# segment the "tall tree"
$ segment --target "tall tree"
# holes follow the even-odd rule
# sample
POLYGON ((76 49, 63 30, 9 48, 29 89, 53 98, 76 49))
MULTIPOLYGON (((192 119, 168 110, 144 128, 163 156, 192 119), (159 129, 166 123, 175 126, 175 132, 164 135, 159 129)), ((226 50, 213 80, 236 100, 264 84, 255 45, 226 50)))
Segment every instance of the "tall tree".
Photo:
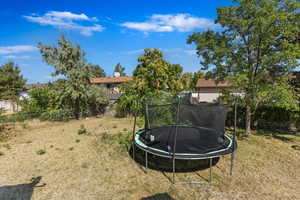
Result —
POLYGON ((91 77, 105 77, 106 75, 105 71, 98 65, 95 65, 89 64, 91 72, 91 77))
POLYGON ((139 63, 135 70, 133 74, 133 81, 121 85, 121 91, 123 91, 123 94, 118 101, 118 106, 120 110, 127 112, 132 112, 141 111, 143 108, 141 102, 144 102, 146 100, 158 98, 165 94, 161 93, 161 91, 164 91, 172 93, 177 93, 184 89, 184 84, 182 80, 182 72, 183 70, 181 66, 177 64, 171 64, 164 59, 163 54, 159 49, 145 49, 144 54, 137 59, 139 63))
POLYGON ((133 74, 135 79, 139 80, 139 84, 144 86, 153 90, 160 90, 176 92, 180 91, 184 89, 184 87, 181 81, 183 68, 178 64, 171 64, 164 59, 163 54, 159 49, 145 49, 144 54, 137 59, 139 63, 133 74))
POLYGON ((9 99, 14 101, 18 101, 18 96, 20 92, 24 91, 24 89, 26 81, 20 73, 21 73, 19 68, 18 65, 12 62, 8 62, 0 67, 0 99, 9 99))
POLYGON ((115 67, 114 72, 116 72, 120 73, 120 76, 126 76, 125 70, 125 66, 124 68, 119 62, 115 67))
POLYGON ((296 57, 299 57, 300 49, 299 43, 294 42, 300 30, 300 17, 299 13, 300 5, 297 0, 235 0, 236 6, 222 7, 217 9, 218 16, 216 22, 222 26, 222 32, 215 32, 210 30, 200 33, 195 33, 190 35, 187 42, 196 44, 197 48, 197 53, 202 59, 201 63, 204 70, 209 70, 209 75, 220 80, 231 77, 233 85, 245 94, 244 99, 246 107, 246 133, 250 135, 251 129, 251 115, 255 110, 259 103, 258 95, 266 88, 273 85, 283 75, 287 74, 298 65, 296 57))
POLYGON ((51 75, 55 76, 59 75, 65 77, 59 80, 54 84, 53 95, 56 99, 57 105, 58 108, 63 109, 65 108, 72 109, 76 117, 79 118, 87 109, 89 102, 89 98, 90 86, 89 81, 92 75, 93 68, 91 68, 91 65, 87 64, 85 58, 84 59, 85 54, 83 50, 81 50, 80 46, 75 46, 68 40, 62 35, 58 42, 57 46, 53 46, 43 45, 40 41, 38 47, 42 55, 44 61, 48 64, 54 66, 55 72, 51 75))
POLYGON ((204 78, 205 76, 206 75, 202 72, 198 71, 199 72, 187 72, 182 75, 182 82, 184 86, 185 90, 192 91, 196 91, 197 87, 196 89, 197 82, 200 78, 204 78))

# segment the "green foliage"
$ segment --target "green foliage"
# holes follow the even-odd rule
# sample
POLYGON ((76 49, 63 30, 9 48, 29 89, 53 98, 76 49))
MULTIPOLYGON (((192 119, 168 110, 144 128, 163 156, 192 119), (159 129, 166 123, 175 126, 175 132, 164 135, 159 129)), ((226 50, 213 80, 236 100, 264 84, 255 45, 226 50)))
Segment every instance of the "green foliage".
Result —
POLYGON ((66 121, 74 118, 75 117, 73 112, 71 111, 73 110, 62 110, 58 109, 56 110, 52 110, 42 113, 39 117, 40 120, 57 121, 66 121))
POLYGON ((195 33, 188 37, 188 44, 194 43, 197 47, 197 53, 201 58, 202 70, 209 70, 208 75, 217 78, 218 81, 228 78, 233 79, 233 86, 245 94, 243 100, 247 106, 247 132, 249 132, 250 123, 251 109, 255 110, 260 102, 260 96, 265 89, 269 90, 270 86, 277 82, 281 82, 281 77, 286 75, 293 69, 299 65, 297 61, 300 54, 300 43, 294 42, 300 31, 300 14, 299 16, 300 3, 295 0, 282 1, 258 0, 236 0, 236 6, 223 7, 217 8, 218 17, 216 21, 223 28, 222 32, 215 32, 210 30, 200 33, 195 33))
POLYGON ((201 78, 204 78, 205 76, 206 75, 202 72, 198 71, 199 72, 193 72, 195 73, 190 72, 184 73, 182 76, 181 81, 184 87, 184 90, 189 91, 195 91, 197 90, 196 85, 197 85, 197 81, 201 78))
POLYGON ((41 113, 46 111, 46 110, 51 108, 54 102, 52 102, 53 98, 51 95, 51 84, 47 84, 47 85, 40 87, 36 87, 31 90, 28 95, 29 95, 29 99, 25 99, 20 102, 22 109, 21 113, 41 113))
POLYGON ((24 89, 24 88, 26 81, 20 73, 21 73, 19 68, 16 64, 12 62, 8 62, 0 67, 0 99, 10 99, 16 101, 17 101, 19 93, 25 90, 24 89))
POLYGON ((84 125, 82 124, 81 123, 80 128, 78 131, 78 135, 83 135, 88 134, 88 132, 84 125))
POLYGON ((136 122, 137 126, 140 128, 144 128, 145 122, 145 121, 144 117, 137 117, 136 122))
POLYGON ((36 151, 37 155, 42 155, 46 153, 46 150, 42 149, 38 150, 37 153, 36 151))
POLYGON ((115 67, 114 72, 116 72, 120 73, 120 76, 126 76, 125 69, 119 62, 115 67))
POLYGON ((162 52, 158 49, 144 49, 145 53, 137 59, 139 63, 133 74, 133 81, 123 84, 122 84, 120 88, 123 94, 118 101, 117 110, 126 114, 131 113, 138 113, 142 114, 143 109, 143 105, 145 101, 161 99, 162 95, 164 95, 163 91, 171 93, 173 95, 181 91, 185 88, 184 84, 182 80, 182 68, 180 65, 168 63, 163 57, 162 52))
POLYGON ((135 79, 139 81, 138 87, 144 88, 148 88, 151 90, 176 91, 181 91, 184 89, 181 80, 183 70, 181 66, 177 64, 171 64, 164 59, 163 54, 159 49, 145 49, 144 54, 137 59, 139 63, 133 74, 135 79))
POLYGON ((109 134, 105 132, 103 134, 102 132, 101 140, 106 144, 110 145, 111 148, 111 145, 117 145, 118 151, 122 153, 127 153, 131 145, 132 139, 130 133, 126 132, 127 133, 121 133, 121 132, 117 134, 109 134))
MULTIPOLYGON (((76 118, 80 118, 82 116, 87 114, 90 105, 93 104, 92 107, 99 104, 99 95, 95 96, 95 87, 90 85, 90 78, 96 76, 98 72, 104 75, 100 68, 100 67, 87 64, 85 58, 84 59, 85 54, 83 50, 81 50, 80 46, 75 46, 68 40, 63 36, 58 40, 57 46, 52 46, 44 45, 40 42, 38 46, 43 58, 46 63, 53 66, 55 70, 52 76, 61 76, 65 78, 59 79, 53 84, 53 88, 51 91, 51 95, 55 104, 55 109, 71 109, 76 118), (96 99, 96 102, 92 101, 96 99)), ((104 96, 103 92, 100 94, 104 96)))
POLYGON ((95 65, 89 64, 90 71, 91 75, 91 79, 93 77, 105 77, 106 75, 105 71, 98 65, 95 65))
POLYGON ((88 101, 87 100, 88 106, 88 112, 89 110, 90 114, 95 115, 100 113, 104 113, 105 109, 109 102, 107 97, 108 91, 106 91, 106 89, 101 86, 95 85, 91 85, 88 87, 88 91, 87 95, 88 101))
POLYGON ((28 120, 35 119, 33 118, 38 118, 40 115, 40 113, 30 113, 19 112, 3 117, 2 116, 2 121, 7 123, 10 122, 22 122, 28 120))

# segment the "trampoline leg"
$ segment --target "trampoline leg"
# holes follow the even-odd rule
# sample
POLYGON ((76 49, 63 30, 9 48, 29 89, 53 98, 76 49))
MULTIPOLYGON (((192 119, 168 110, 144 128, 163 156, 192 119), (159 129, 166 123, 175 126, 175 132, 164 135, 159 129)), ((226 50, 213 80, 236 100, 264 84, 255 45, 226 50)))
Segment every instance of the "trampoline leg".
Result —
POLYGON ((133 149, 133 159, 135 162, 135 145, 136 144, 132 143, 133 149))
POLYGON ((210 158, 210 172, 209 179, 209 183, 211 183, 212 179, 212 158, 210 158))
POLYGON ((145 156, 146 160, 146 166, 145 164, 146 167, 146 171, 148 167, 148 155, 147 151, 145 156))
POLYGON ((173 158, 173 184, 175 184, 175 158, 173 158))

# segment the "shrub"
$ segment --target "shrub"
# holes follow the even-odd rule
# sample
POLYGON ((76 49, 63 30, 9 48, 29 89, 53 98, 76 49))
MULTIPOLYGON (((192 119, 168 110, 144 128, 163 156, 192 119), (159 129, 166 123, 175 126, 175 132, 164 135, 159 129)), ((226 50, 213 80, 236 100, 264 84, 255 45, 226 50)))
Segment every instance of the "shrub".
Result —
POLYGON ((22 112, 18 112, 14 114, 8 115, 2 118, 2 121, 5 122, 22 122, 24 121, 33 119, 38 117, 41 115, 38 113, 25 113, 21 111, 22 112))
MULTIPOLYGON (((290 124, 297 121, 296 120, 300 113, 299 111, 292 111, 285 109, 281 107, 271 106, 260 106, 256 111, 252 117, 252 119, 254 123, 252 123, 252 128, 255 129, 284 129, 289 128, 290 124)), ((245 107, 241 106, 240 105, 237 109, 237 124, 238 126, 243 128, 245 125, 245 107)), ((229 126, 233 126, 234 124, 234 112, 232 108, 230 108, 227 114, 227 118, 226 125, 229 126)))
POLYGON ((78 131, 78 135, 88 134, 88 132, 83 124, 82 125, 81 123, 80 128, 78 131))
POLYGON ((43 149, 38 150, 37 153, 36 151, 37 155, 42 155, 46 153, 47 152, 43 149))
POLYGON ((101 137, 102 141, 106 144, 110 145, 115 144, 117 144, 120 152, 126 152, 128 151, 131 144, 131 136, 128 132, 124 133, 121 132, 117 134, 108 134, 105 132, 103 132, 101 137))
POLYGON ((46 112, 40 115, 42 116, 38 117, 42 120, 57 121, 66 121, 70 119, 73 119, 75 117, 72 111, 70 110, 51 110, 53 111, 46 112))

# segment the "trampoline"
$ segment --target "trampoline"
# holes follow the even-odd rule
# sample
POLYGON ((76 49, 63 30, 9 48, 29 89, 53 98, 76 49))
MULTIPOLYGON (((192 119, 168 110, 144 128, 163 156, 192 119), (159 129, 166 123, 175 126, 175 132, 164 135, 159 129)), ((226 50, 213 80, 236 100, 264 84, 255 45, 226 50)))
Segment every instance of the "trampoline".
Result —
MULTIPOLYGON (((145 152, 145 162, 146 170, 148 167, 148 153, 158 156, 173 159, 173 183, 201 183, 196 181, 188 182, 175 182, 176 163, 176 159, 194 160, 199 159, 209 159, 210 163, 210 173, 209 182, 211 182, 211 175, 212 159, 226 155, 231 153, 231 161, 230 174, 232 174, 234 155, 237 145, 235 139, 235 127, 233 136, 231 137, 225 134, 225 122, 228 105, 209 103, 198 103, 194 104, 188 101, 178 100, 179 101, 167 104, 157 104, 145 103, 145 129, 135 132, 135 125, 134 123, 133 140, 133 158, 136 147, 145 152)), ((234 107, 235 113, 235 126, 236 128, 236 103, 234 107)))

